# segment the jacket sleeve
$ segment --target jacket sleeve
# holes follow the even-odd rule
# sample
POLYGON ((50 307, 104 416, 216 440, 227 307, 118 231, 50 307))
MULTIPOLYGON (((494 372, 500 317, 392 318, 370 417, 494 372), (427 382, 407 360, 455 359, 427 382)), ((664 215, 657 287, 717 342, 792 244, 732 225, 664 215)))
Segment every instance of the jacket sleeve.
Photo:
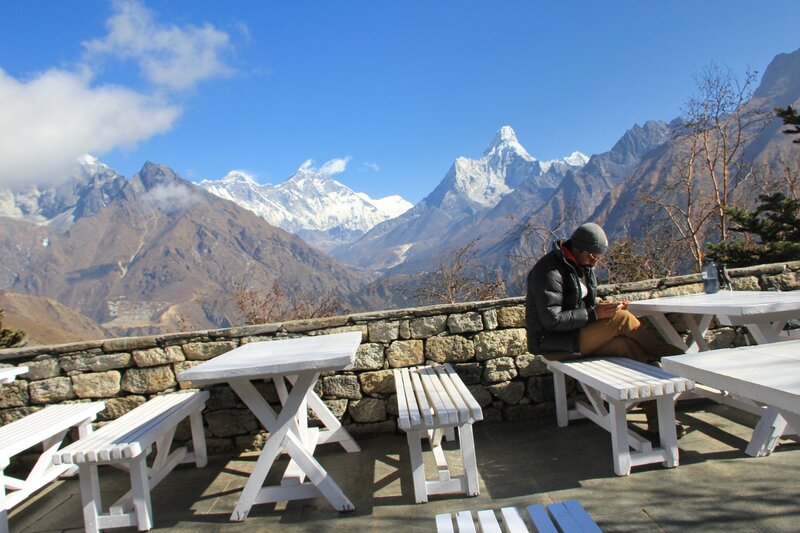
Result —
POLYGON ((594 316, 594 309, 589 310, 585 308, 571 309, 563 309, 564 292, 563 287, 564 281, 562 273, 556 268, 542 272, 537 272, 534 276, 532 290, 537 313, 545 330, 550 331, 569 331, 581 328, 590 321, 590 313, 594 316))

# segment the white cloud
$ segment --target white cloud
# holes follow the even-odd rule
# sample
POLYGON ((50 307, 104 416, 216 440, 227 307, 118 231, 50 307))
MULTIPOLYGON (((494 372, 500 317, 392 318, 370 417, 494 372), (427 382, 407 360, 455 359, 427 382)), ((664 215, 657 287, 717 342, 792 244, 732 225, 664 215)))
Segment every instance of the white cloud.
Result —
POLYGON ((203 80, 232 74, 232 69, 223 61, 223 56, 232 49, 228 35, 207 24, 201 27, 187 26, 182 28, 172 25, 160 25, 154 20, 153 13, 137 0, 116 0, 114 4, 115 14, 107 21, 108 35, 101 39, 84 42, 90 62, 101 60, 106 57, 130 59, 136 62, 146 78, 154 84, 172 89, 186 89, 203 80))
POLYGON ((208 25, 179 27, 157 24, 151 12, 138 0, 118 0, 114 2, 114 13, 107 22, 108 35, 86 43, 86 62, 73 71, 54 69, 17 79, 0 69, 0 187, 11 187, 25 183, 63 180, 70 174, 78 157, 88 153, 99 156, 118 147, 132 147, 144 140, 170 130, 182 109, 178 102, 167 100, 165 90, 186 89, 203 80, 229 74, 231 70, 221 58, 231 47, 228 35, 208 25), (93 81, 103 61, 129 59, 136 61, 146 79, 155 85, 156 92, 149 94, 118 85, 104 85, 93 81))
POLYGON ((328 161, 318 168, 313 166, 313 159, 308 159, 300 166, 298 170, 308 171, 308 172, 325 174, 330 176, 344 172, 351 157, 349 156, 344 158, 337 158, 328 161))
POLYGON ((187 186, 180 184, 162 184, 151 189, 144 195, 143 200, 149 203, 162 212, 166 214, 175 214, 187 209, 199 201, 200 198, 196 195, 194 191, 187 186))
POLYGON ((327 162, 321 167, 320 172, 328 175, 332 175, 339 174, 345 171, 348 163, 351 158, 349 156, 344 158, 339 158, 331 160, 327 162))
POLYGON ((26 82, 18 81, 0 69, 0 186, 8 187, 31 181, 55 181, 63 179, 74 167, 78 157, 87 153, 102 154, 118 146, 131 146, 144 139, 169 130, 181 110, 178 106, 165 103, 157 98, 116 86, 91 87, 86 75, 51 69, 26 82))
POLYGON ((380 168, 378 164, 371 162, 363 162, 362 165, 362 171, 366 171, 367 170, 375 172, 379 172, 380 168))

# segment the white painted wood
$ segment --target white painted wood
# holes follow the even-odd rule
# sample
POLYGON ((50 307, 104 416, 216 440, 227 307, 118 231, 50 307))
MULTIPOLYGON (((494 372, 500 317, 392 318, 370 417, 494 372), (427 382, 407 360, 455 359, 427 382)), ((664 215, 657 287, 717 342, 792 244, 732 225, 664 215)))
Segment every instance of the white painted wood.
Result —
POLYGON ((684 348, 688 351, 708 351, 708 346, 703 337, 715 316, 721 325, 744 325, 759 344, 779 341, 781 329, 788 319, 800 317, 800 291, 779 292, 775 291, 720 291, 714 294, 697 294, 633 301, 628 304, 628 310, 638 316, 649 316, 657 329, 670 343, 684 348), (682 313, 692 333, 692 342, 687 346, 665 317, 666 313, 682 313), (700 316, 699 322, 693 317, 700 316))
MULTIPOLYGON (((761 417, 745 452, 755 456, 767 455, 773 451, 781 435, 796 434, 800 428, 788 423, 781 412, 787 413, 789 417, 800 415, 800 339, 780 342, 662 358, 664 369, 690 378, 706 386, 726 392, 722 395, 708 394, 712 398, 728 403, 727 395, 763 406, 755 410, 761 417)), ((740 402, 736 406, 744 407, 749 411, 754 412, 740 402)))
POLYGON ((694 389, 694 384, 691 380, 671 374, 654 366, 623 358, 611 357, 566 361, 550 361, 543 357, 554 378, 558 424, 562 427, 566 426, 569 420, 583 417, 591 420, 608 431, 612 440, 612 457, 615 474, 622 476, 629 474, 633 466, 660 462, 670 468, 678 465, 678 452, 674 410, 674 401, 678 394, 694 389), (654 449, 649 441, 627 428, 626 411, 640 402, 652 400, 657 402, 661 447, 654 449), (585 392, 588 402, 576 400, 574 410, 568 410, 564 380, 567 375, 576 380, 585 392))
POLYGON ((286 376, 308 371, 342 370, 352 367, 355 361, 355 353, 361 341, 362 335, 359 331, 346 333, 249 343, 181 372, 177 378, 181 381, 190 381, 195 384, 204 384, 224 382, 236 379, 263 379, 275 376, 286 376))
MULTIPOLYGON (((482 533, 499 533, 505 531, 511 533, 524 533, 529 531, 543 533, 557 533, 561 532, 572 533, 586 532, 591 533, 601 533, 601 529, 576 499, 546 505, 535 504, 525 507, 526 513, 531 522, 532 528, 528 529, 528 525, 518 509, 511 507, 505 507, 500 510, 503 521, 499 521, 494 510, 480 510, 475 513, 482 533)), ((436 515, 437 532, 441 533, 458 531, 462 532, 476 532, 475 519, 471 511, 466 510, 450 514, 440 514, 436 515), (455 518, 456 528, 452 526, 455 518)))
POLYGON ((180 463, 192 461, 199 467, 206 465, 205 437, 203 432, 201 413, 210 394, 206 391, 187 391, 156 396, 138 407, 60 450, 52 456, 55 465, 78 465, 86 532, 97 532, 103 529, 136 526, 141 532, 153 528, 153 521, 150 491, 180 463), (132 489, 120 498, 104 514, 98 475, 98 464, 121 464, 128 470, 132 489), (185 447, 170 451, 178 423, 188 418, 190 422, 195 453, 189 454, 185 447), (147 467, 147 456, 155 446, 157 452, 151 467, 147 467))
POLYGON ((67 432, 74 427, 79 428, 79 437, 91 434, 92 422, 105 406, 103 402, 51 405, 15 421, 0 427, 0 531, 8 531, 7 515, 9 510, 58 477, 73 470, 72 465, 61 465, 53 464, 53 458, 57 454, 67 432), (19 479, 6 475, 4 471, 14 456, 40 444, 42 450, 35 464, 25 479, 19 479))
POLYGON ((438 494, 465 493, 471 496, 479 494, 477 467, 471 424, 483 418, 481 408, 452 367, 446 364, 394 370, 399 412, 398 425, 407 435, 416 503, 426 503, 430 495, 438 494), (442 438, 455 439, 454 428, 458 428, 458 439, 464 470, 462 475, 452 475, 441 442, 442 438), (427 479, 424 468, 421 441, 427 438, 437 466, 436 479, 427 479))
POLYGON ((10 383, 14 381, 18 375, 23 374, 28 372, 28 366, 18 366, 16 367, 6 367, 0 368, 0 384, 5 383, 10 383))

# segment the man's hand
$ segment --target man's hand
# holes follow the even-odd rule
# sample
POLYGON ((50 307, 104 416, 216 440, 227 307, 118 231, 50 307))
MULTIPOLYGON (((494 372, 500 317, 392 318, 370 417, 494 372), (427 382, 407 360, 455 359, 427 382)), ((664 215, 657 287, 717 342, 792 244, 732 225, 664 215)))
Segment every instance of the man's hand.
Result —
POLYGON ((604 319, 611 318, 615 315, 617 311, 622 310, 626 306, 627 302, 611 302, 601 301, 597 303, 595 308, 595 312, 598 319, 604 319))

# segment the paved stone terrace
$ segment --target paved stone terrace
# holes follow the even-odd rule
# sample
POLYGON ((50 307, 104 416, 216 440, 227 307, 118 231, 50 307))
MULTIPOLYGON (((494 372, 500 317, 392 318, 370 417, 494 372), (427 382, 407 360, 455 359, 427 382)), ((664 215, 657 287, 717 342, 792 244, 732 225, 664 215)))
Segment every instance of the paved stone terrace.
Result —
MULTIPOLYGON (((690 431, 680 442, 680 467, 668 470, 658 465, 635 467, 630 477, 616 477, 612 470, 609 435, 591 422, 575 422, 567 428, 558 428, 553 417, 538 423, 497 424, 477 423, 474 427, 481 485, 480 497, 434 496, 428 504, 415 505, 405 438, 397 434, 369 438, 359 437, 363 452, 348 454, 333 444, 319 449, 319 460, 356 505, 355 512, 339 514, 323 499, 255 506, 245 523, 229 523, 229 516, 257 456, 251 454, 216 456, 205 469, 180 466, 153 491, 156 531, 188 532, 301 531, 316 532, 395 531, 435 531, 434 517, 437 513, 557 501, 577 497, 606 532, 663 531, 794 532, 800 530, 800 444, 786 440, 770 457, 752 458, 743 452, 754 421, 754 417, 717 404, 697 402, 679 402, 678 419, 689 426, 690 431)), ((72 479, 57 483, 11 512, 11 532, 83 531, 78 482, 72 479)), ((127 479, 118 471, 108 470, 102 479, 111 496, 120 496, 127 488, 127 479)), ((628 419, 640 425, 643 416, 634 412, 628 419)))

